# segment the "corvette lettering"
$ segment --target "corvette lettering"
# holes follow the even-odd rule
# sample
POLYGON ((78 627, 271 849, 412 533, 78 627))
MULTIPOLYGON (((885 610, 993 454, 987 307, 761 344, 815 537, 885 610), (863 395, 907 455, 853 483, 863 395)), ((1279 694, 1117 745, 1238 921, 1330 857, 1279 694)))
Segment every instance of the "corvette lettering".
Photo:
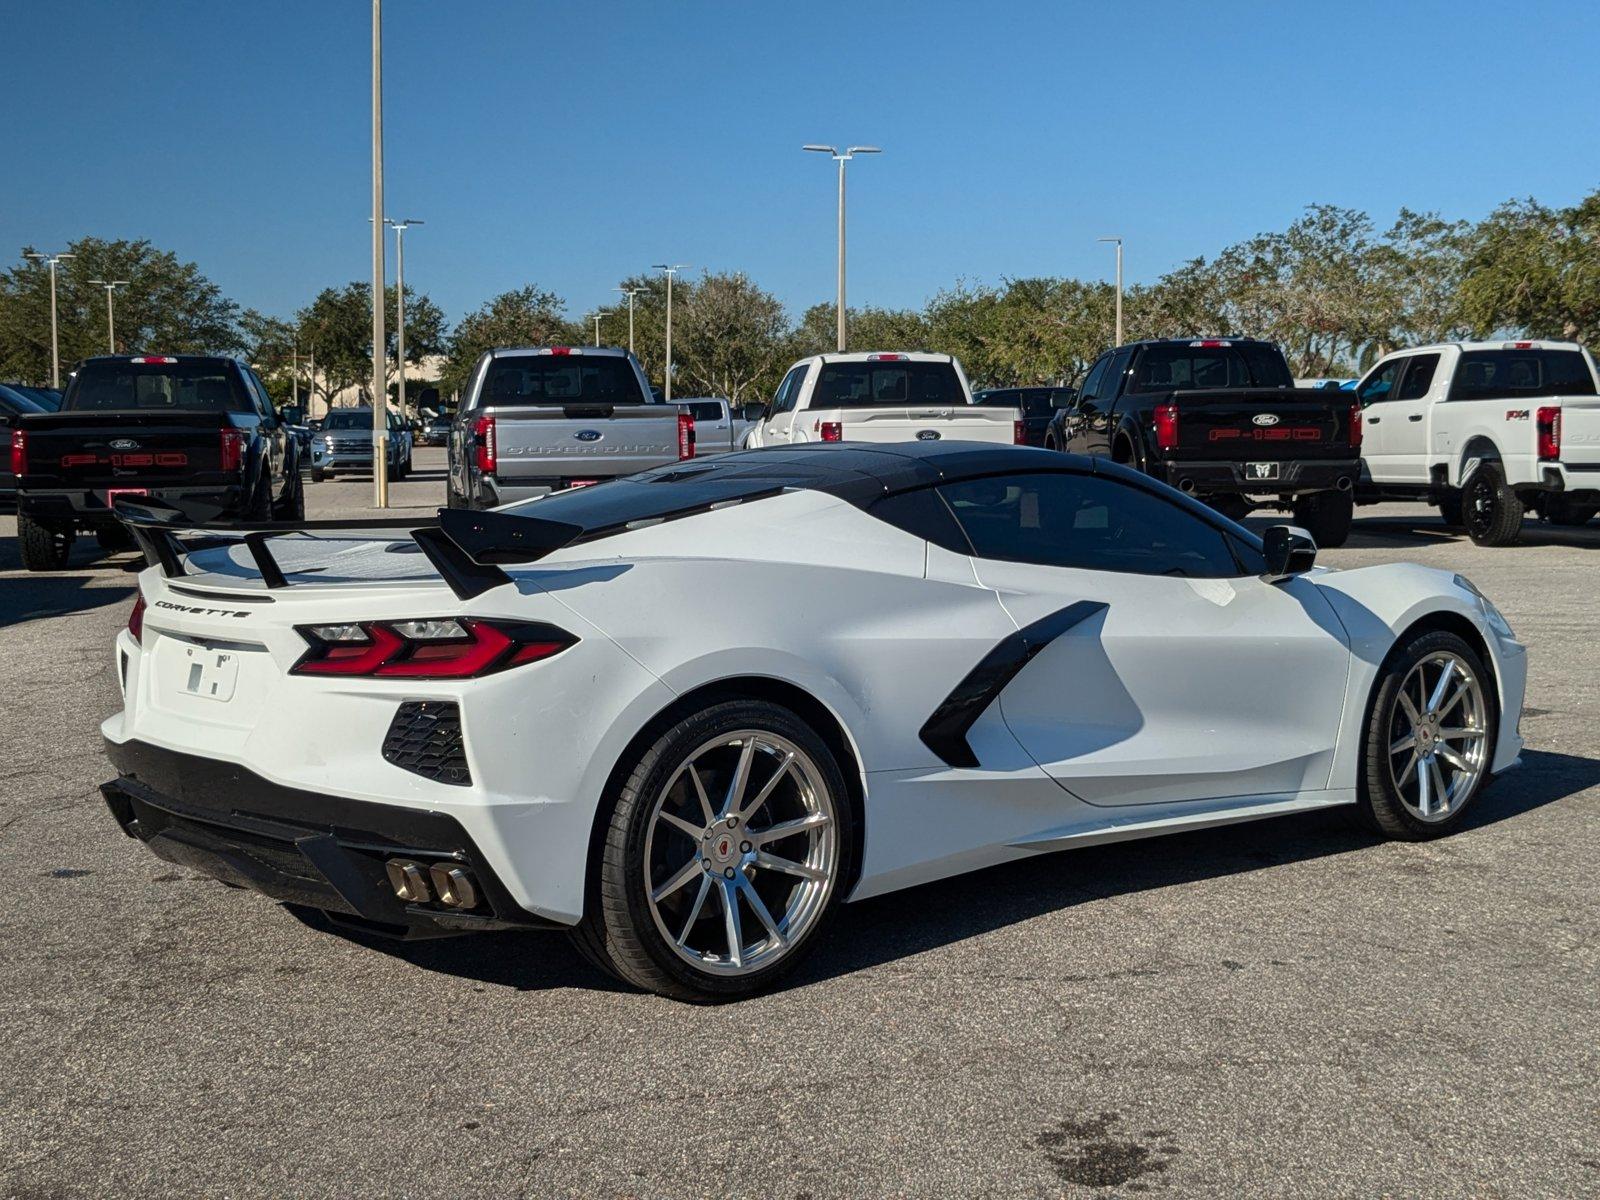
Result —
POLYGON ((240 619, 245 618, 251 615, 248 611, 241 611, 183 605, 164 600, 157 600, 150 607, 180 612, 191 615, 203 616, 226 617, 240 619))

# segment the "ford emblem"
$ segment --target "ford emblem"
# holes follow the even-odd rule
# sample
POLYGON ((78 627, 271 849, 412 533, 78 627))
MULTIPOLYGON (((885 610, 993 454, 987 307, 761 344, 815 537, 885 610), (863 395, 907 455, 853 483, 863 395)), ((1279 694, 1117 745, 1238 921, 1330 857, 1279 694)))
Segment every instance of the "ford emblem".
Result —
POLYGON ((110 441, 109 444, 110 448, 121 451, 134 450, 139 448, 139 443, 133 439, 125 438, 118 438, 110 441))
POLYGON ((918 441, 929 441, 940 440, 941 434, 938 430, 926 429, 917 432, 916 437, 918 441))
POLYGON ((1255 415, 1252 419, 1255 425, 1268 427, 1277 425, 1280 419, 1278 415, 1271 413, 1261 413, 1255 415))
POLYGON ((573 436, 578 440, 585 442, 594 442, 600 440, 603 435, 600 430, 589 429, 585 429, 576 432, 573 436))

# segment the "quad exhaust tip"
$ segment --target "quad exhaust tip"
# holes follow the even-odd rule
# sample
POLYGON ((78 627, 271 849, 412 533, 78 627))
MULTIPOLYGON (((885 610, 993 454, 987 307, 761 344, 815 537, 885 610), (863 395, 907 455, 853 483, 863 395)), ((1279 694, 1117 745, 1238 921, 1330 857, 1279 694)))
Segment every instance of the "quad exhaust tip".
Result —
POLYGON ((408 903, 425 904, 436 901, 446 907, 466 910, 476 908, 479 902, 479 891, 470 873, 462 867, 446 863, 426 866, 413 860, 391 859, 386 864, 386 874, 396 897, 408 903))

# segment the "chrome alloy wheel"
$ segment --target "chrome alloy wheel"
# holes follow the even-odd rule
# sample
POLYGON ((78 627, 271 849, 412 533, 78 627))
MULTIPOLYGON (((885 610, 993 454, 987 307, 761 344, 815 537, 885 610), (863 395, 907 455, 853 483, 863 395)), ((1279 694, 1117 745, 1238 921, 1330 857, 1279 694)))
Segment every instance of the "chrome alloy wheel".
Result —
POLYGON ((766 731, 737 730, 702 744, 681 764, 653 804, 644 849, 646 898, 658 931, 678 955, 700 971, 729 976, 751 974, 781 958, 808 933, 827 906, 836 882, 840 857, 834 800, 817 766, 803 750, 784 737, 766 731))
POLYGON ((1390 772, 1403 806, 1415 817, 1429 823, 1445 820, 1469 798, 1483 777, 1488 763, 1488 712, 1481 682, 1466 661, 1448 650, 1429 654, 1412 667, 1397 693, 1390 715, 1390 772))

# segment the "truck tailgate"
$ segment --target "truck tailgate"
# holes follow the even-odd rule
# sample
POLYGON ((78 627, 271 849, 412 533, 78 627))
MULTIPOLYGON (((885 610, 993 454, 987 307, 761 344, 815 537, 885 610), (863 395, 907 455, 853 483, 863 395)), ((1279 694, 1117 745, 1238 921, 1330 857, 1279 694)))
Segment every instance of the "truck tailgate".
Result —
MULTIPOLYGON (((848 408, 839 410, 840 439, 846 441, 889 443, 916 440, 962 440, 1011 444, 1015 438, 1015 424, 1020 418, 1019 410, 1011 408, 970 406, 947 408, 876 407, 869 408, 848 408)), ((831 414, 823 409, 807 428, 807 437, 819 441, 822 431, 817 426, 831 414)))
POLYGON ((26 487, 35 488, 89 489, 152 486, 179 480, 186 483, 205 482, 208 475, 221 476, 221 430, 231 424, 225 414, 203 411, 98 410, 30 415, 18 424, 26 438, 26 487))
POLYGON ((611 478, 678 461, 678 408, 659 404, 619 406, 595 405, 492 407, 484 412, 494 420, 498 478, 509 483, 522 479, 579 478, 611 478))
POLYGON ((1350 445, 1351 397, 1337 393, 1320 393, 1311 389, 1231 389, 1181 391, 1171 397, 1178 410, 1177 448, 1167 451, 1171 459, 1268 459, 1272 460, 1354 458, 1357 452, 1350 445))
POLYGON ((1560 459, 1570 466, 1600 470, 1600 397, 1592 396, 1563 397, 1559 401, 1561 410, 1560 459))

